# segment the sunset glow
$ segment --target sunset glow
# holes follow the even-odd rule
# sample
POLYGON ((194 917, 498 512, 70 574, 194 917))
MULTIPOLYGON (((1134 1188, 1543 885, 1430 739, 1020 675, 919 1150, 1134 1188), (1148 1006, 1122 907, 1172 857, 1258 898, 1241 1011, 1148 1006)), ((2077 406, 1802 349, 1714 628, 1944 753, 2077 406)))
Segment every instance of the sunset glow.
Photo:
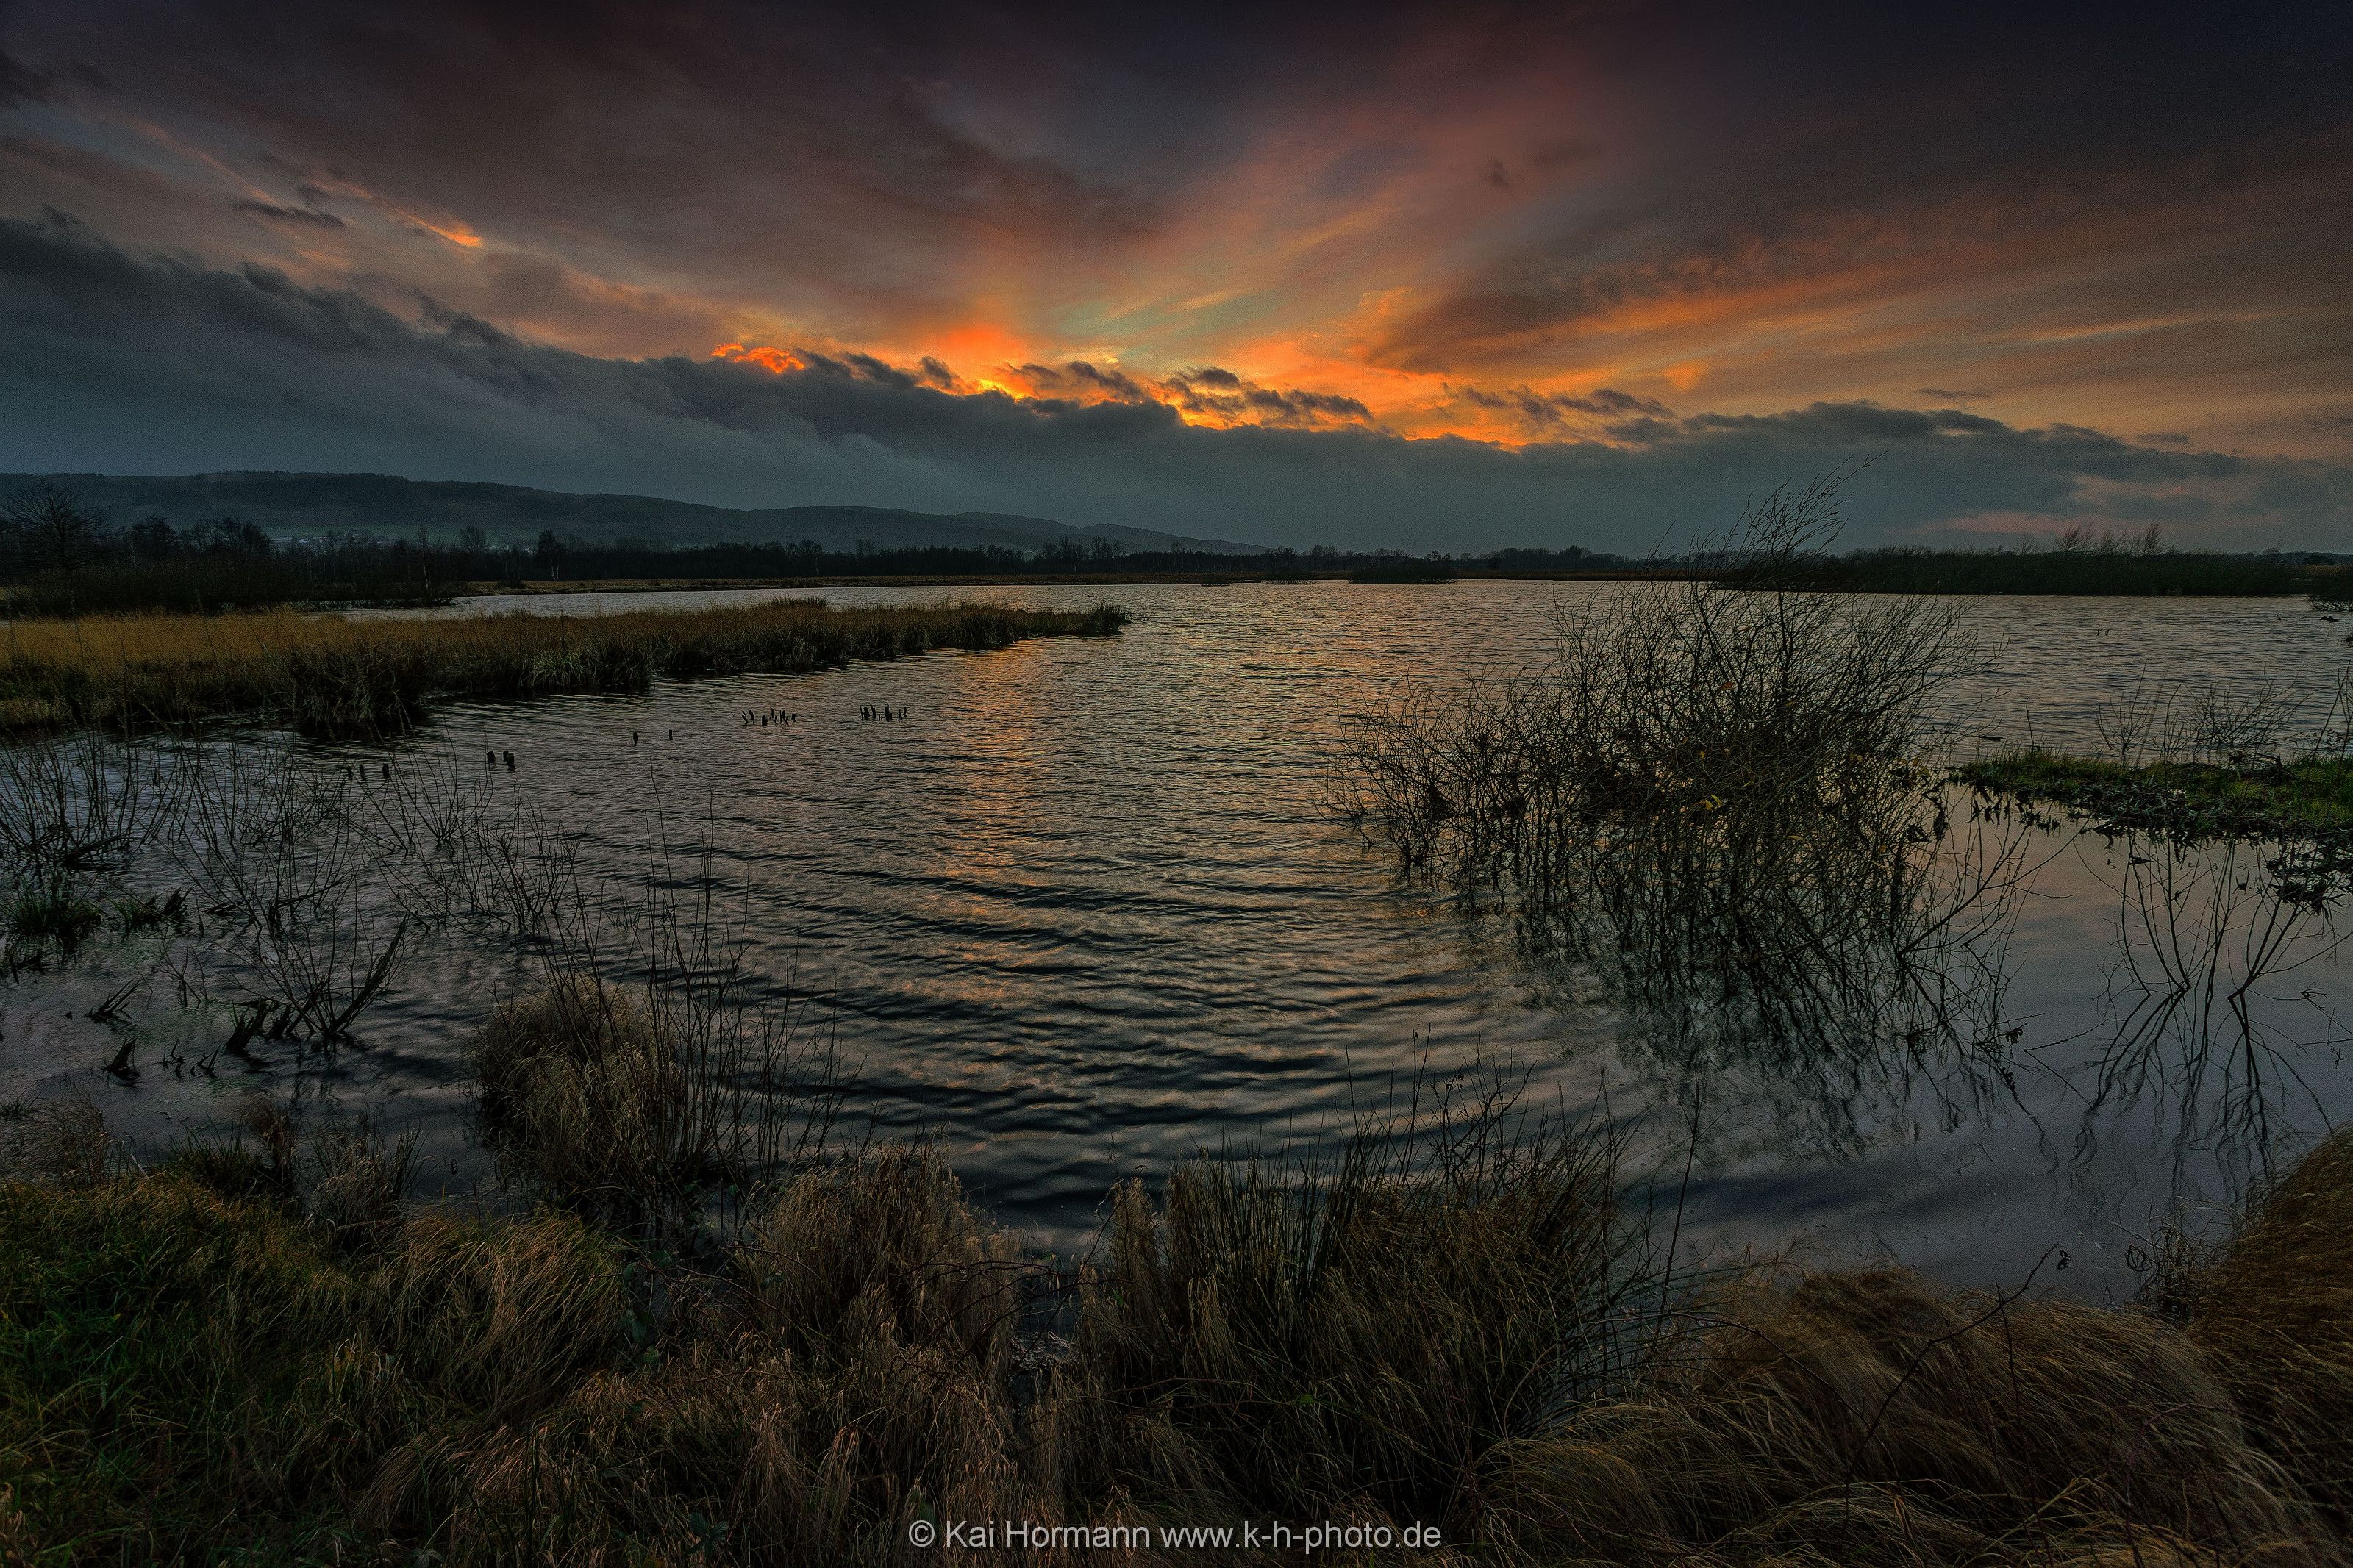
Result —
MULTIPOLYGON (((892 396, 1088 416, 1100 434, 1124 408, 1202 433, 1266 430, 1352 441, 1462 442, 1493 451, 1656 452, 1662 443, 1729 442, 1757 420, 1806 446, 1773 464, 1859 458, 1866 432, 1885 410, 1936 416, 1907 427, 1948 445, 1997 426, 2049 451, 2045 432, 2095 431, 2152 473, 2188 452, 2309 467, 2222 495, 2213 471, 2166 478, 2158 511, 2216 527, 2287 526, 2252 496, 2296 494, 2307 522, 2353 491, 2353 313, 2341 278, 2353 188, 2341 26, 2281 11, 2261 34, 2174 21, 2113 36, 2085 18, 2022 50, 1991 15, 1957 22, 1938 47, 1823 17, 1773 25, 1734 8, 1686 25, 1642 9, 1588 16, 1379 11, 1343 32, 1267 23, 1187 35, 1189 55, 1150 28, 944 14, 898 27, 823 12, 795 26, 725 0, 555 29, 522 11, 386 12, 365 23, 290 8, 248 25, 158 0, 137 28, 99 29, 75 6, 18 6, 0 28, 14 86, 0 102, 0 216, 122 250, 350 299, 452 342, 524 343, 612 366, 681 362, 857 392, 872 431, 803 424, 901 453, 919 490, 946 470, 884 404, 892 396)), ((2074 472, 1953 500, 1941 526, 2059 526, 2104 492, 2074 472)), ((1754 483, 1719 464, 1713 495, 1754 483)))

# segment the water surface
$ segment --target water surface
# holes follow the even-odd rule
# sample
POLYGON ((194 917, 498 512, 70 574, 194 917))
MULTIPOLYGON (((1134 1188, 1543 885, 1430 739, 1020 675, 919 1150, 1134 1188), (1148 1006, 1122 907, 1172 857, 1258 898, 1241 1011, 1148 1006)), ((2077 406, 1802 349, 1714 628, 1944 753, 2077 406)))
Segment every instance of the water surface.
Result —
MULTIPOLYGON (((399 745, 339 753, 403 771, 512 751, 487 784, 573 837, 591 875, 692 888, 708 869, 755 973, 782 992, 818 994, 859 1075, 850 1120, 888 1135, 938 1135, 985 1203, 1042 1245, 1082 1240, 1110 1184, 1203 1145, 1231 1150, 1313 1143, 1415 1070, 1442 1078, 1482 1060, 1531 1072, 1530 1092, 1629 1132, 1629 1168, 1680 1194, 1691 1256, 1797 1247, 1814 1258, 1889 1256, 1961 1281, 2042 1280, 2097 1296, 2131 1290, 2133 1247, 2172 1213, 2197 1220, 2353 1106, 2337 1013, 2348 975, 2333 913, 2280 903, 2255 848, 2179 854, 2059 826, 2025 831, 2032 873, 2003 930, 2001 1020, 2017 1034, 2000 1073, 1888 1070, 1825 1106, 1791 1107, 1769 1067, 1737 1069, 1694 1088, 1637 1050, 1624 1010, 1537 971, 1431 889, 1412 886, 1325 805, 1326 761, 1347 716, 1397 683, 1517 668, 1540 655, 1551 612, 1609 586, 1478 582, 1428 588, 1335 584, 828 590, 837 605, 976 598, 1064 608, 1114 598, 1135 616, 1121 639, 1053 639, 804 676, 666 684, 649 695, 453 707, 399 745), (745 724, 745 713, 796 712, 797 723, 745 724)), ((1955 692, 1965 735, 2088 746, 2098 709, 2139 679, 2277 676, 2320 701, 2345 662, 2336 631, 2299 603, 1979 599, 1965 607, 1992 661, 1955 692)), ((432 1179, 463 1188, 484 1169, 466 1133, 461 1041, 530 963, 498 942, 427 939, 347 1048, 303 1065, 332 1094, 421 1134, 432 1179)), ((249 1079, 168 1068, 170 983, 147 984, 148 1064, 134 1085, 96 1074, 121 1035, 80 1015, 117 983, 120 956, 92 955, 69 976, 27 977, 0 995, 0 1100, 90 1084, 120 1129, 150 1136, 221 1119, 249 1079)), ((533 597, 533 612, 574 614, 745 595, 533 597)), ((268 1070, 284 1083, 296 1065, 283 1046, 268 1070)), ((473 599, 456 613, 497 614, 511 603, 473 599)))

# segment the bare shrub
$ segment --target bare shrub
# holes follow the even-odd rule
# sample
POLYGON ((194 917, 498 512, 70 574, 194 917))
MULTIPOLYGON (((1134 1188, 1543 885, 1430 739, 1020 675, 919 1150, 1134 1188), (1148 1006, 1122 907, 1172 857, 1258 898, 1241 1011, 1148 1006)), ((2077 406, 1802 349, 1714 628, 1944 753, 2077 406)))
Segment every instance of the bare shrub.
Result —
POLYGON ((17 489, 0 509, 0 566, 9 571, 72 573, 102 556, 111 544, 103 514, 89 504, 80 491, 51 482, 39 482, 17 489))
POLYGON ((185 773, 170 752, 86 733, 0 745, 0 853, 20 879, 119 871, 170 826, 185 801, 185 773))
POLYGON ((1928 701, 1973 654, 1956 611, 1926 599, 1809 593, 1781 584, 1840 526, 1835 480, 1776 493, 1748 511, 1731 552, 1752 566, 1764 587, 1727 592, 1704 582, 1638 580, 1556 621, 1551 661, 1519 679, 1477 684, 1456 697, 1409 696, 1363 721, 1360 738, 1341 759, 1346 799, 1412 857, 1504 858, 1529 871, 1609 824, 1763 812, 1785 820, 1850 817, 1910 784, 1922 752, 1937 729, 1928 701))
POLYGON ((2344 941, 2324 907, 2282 896, 2260 881, 2263 869, 2282 870, 2288 862, 2273 849, 2232 843, 2196 852, 2159 839, 2128 839, 2116 889, 2120 921, 2116 953, 2101 995, 2094 1054, 2075 1078, 2083 1116, 2073 1155, 2085 1166, 2101 1150, 2100 1130, 2133 1110, 2135 1136, 2154 1135, 2168 1159, 2219 1158, 2238 1181, 2266 1171, 2283 1129, 2326 1107, 2301 1068, 2300 1042, 2247 1003, 2251 994, 2337 951, 2344 941))
POLYGON ((1975 657, 1953 610, 1925 599, 1812 593, 1792 585, 1840 522, 1835 480, 1777 493, 1751 510, 1729 553, 1757 586, 1737 591, 1683 581, 1636 581, 1558 620, 1547 664, 1455 691, 1406 690, 1361 720, 1334 767, 1337 804, 1414 871, 1513 911, 1523 956, 1632 1008, 1660 1062, 1685 1078, 1739 1056, 1785 1079, 1823 1073, 1829 1104, 1852 1096, 1858 1067, 1925 1059, 1940 1047, 1974 1060, 2000 1053, 2001 954, 2022 869, 2022 839, 1988 826, 1954 825, 1934 752, 1944 732, 1934 699, 1975 657))
POLYGON ((178 979, 195 996, 224 989, 239 1008, 266 1010, 269 1037, 336 1041, 395 978, 417 917, 403 906, 375 845, 357 826, 353 798, 364 791, 346 764, 325 765, 299 755, 291 744, 258 742, 213 749, 201 759, 181 829, 168 845, 172 864, 195 891, 194 902, 211 924, 182 945, 178 979))
MULTIPOLYGON (((2234 765, 2276 760, 2303 700, 2294 682, 2281 678, 2235 681, 2158 681, 2143 674, 2098 710, 2094 721, 2105 753, 2124 766, 2234 765)), ((2323 720, 2324 735, 2332 726, 2323 720)))
POLYGON ((6 945, 0 964, 11 977, 25 964, 39 965, 50 943, 70 952, 103 924, 109 900, 121 910, 153 910, 124 880, 146 850, 169 829, 185 801, 185 778, 174 757, 91 733, 0 746, 0 921, 5 922, 6 945))

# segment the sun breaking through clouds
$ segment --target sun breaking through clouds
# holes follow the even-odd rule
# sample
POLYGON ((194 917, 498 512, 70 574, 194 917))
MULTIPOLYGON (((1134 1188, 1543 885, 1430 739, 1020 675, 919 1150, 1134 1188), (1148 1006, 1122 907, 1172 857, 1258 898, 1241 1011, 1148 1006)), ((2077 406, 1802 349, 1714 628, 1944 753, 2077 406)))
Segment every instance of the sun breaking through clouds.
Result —
POLYGON ((854 7, 52 3, 0 10, 0 390, 12 415, 0 462, 28 470, 352 467, 781 504, 819 500, 997 508, 1296 542, 1625 544, 1815 465, 1882 454, 1857 498, 1889 537, 2046 529, 2086 518, 2164 521, 2174 537, 2246 544, 2343 542, 2352 454, 2353 43, 2338 9, 1810 11, 1634 6, 1151 13, 854 7))

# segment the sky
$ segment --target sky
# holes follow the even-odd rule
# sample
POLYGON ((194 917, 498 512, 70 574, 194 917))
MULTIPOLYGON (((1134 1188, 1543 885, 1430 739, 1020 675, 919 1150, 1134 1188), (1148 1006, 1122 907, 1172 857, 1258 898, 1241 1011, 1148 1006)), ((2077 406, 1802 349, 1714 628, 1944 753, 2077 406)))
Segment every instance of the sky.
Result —
POLYGON ((2353 548, 2353 24, 2343 5, 1841 7, 1640 4, 1310 7, 453 4, 0 0, 0 470, 170 473, 242 468, 378 471, 760 506, 841 503, 1009 511, 1271 542, 1457 550, 1569 544, 1638 552, 1717 531, 1773 485, 1852 467, 1850 542, 2008 543, 2075 524, 2229 548, 2353 548))

